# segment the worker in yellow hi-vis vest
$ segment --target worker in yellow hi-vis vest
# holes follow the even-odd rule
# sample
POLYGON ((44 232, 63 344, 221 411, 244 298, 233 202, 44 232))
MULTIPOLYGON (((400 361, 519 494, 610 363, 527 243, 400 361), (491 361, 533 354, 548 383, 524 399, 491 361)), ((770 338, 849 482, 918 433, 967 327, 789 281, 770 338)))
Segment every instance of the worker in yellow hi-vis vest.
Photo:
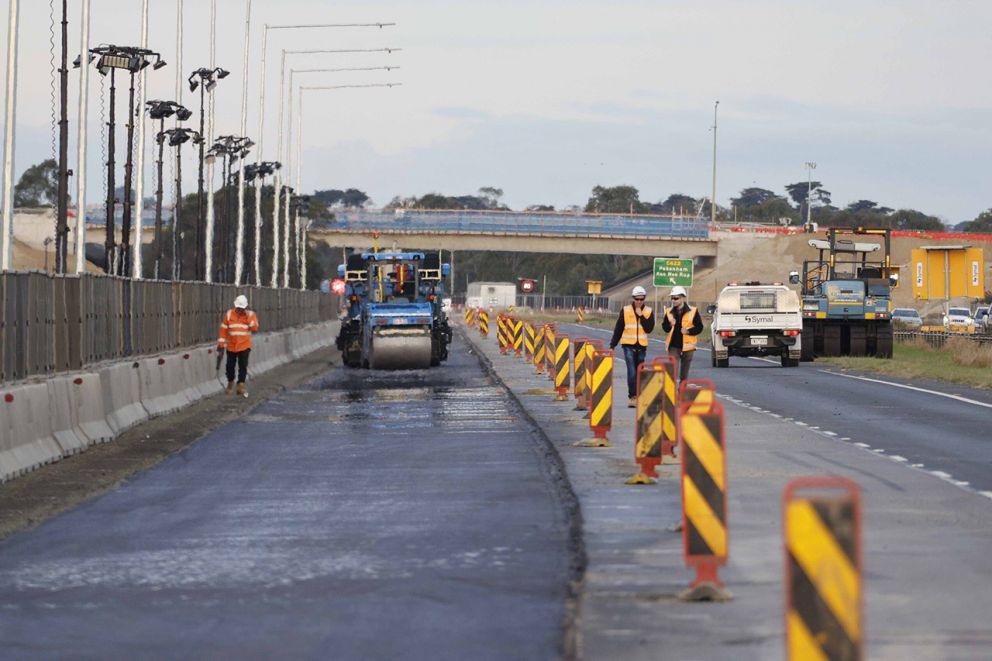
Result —
POLYGON ((697 309, 687 303, 687 293, 684 287, 678 286, 672 289, 671 296, 671 306, 666 312, 662 324, 662 330, 667 333, 666 345, 668 353, 675 358, 678 364, 679 383, 687 379, 697 342, 697 337, 703 330, 703 322, 697 309))
POLYGON ((632 291, 632 302, 621 310, 616 323, 610 345, 611 350, 620 344, 623 348, 627 374, 628 398, 628 406, 632 408, 636 407, 637 372, 638 366, 644 362, 648 345, 648 335, 654 329, 655 321, 652 309, 645 304, 646 292, 643 286, 635 286, 632 291))

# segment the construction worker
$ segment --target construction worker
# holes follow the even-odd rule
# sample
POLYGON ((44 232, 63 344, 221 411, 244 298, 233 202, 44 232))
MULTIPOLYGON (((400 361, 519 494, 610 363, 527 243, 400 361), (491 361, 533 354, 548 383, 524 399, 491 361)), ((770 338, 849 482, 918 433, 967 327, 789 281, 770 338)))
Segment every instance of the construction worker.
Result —
POLYGON ((226 312, 220 327, 218 342, 218 352, 222 354, 226 349, 227 355, 226 369, 227 383, 226 393, 231 394, 235 389, 235 367, 237 367, 237 395, 248 397, 245 385, 249 358, 252 344, 252 334, 259 329, 258 319, 254 311, 249 310, 247 297, 239 294, 234 301, 234 307, 226 312))
POLYGON ((644 362, 648 345, 648 335, 654 329, 655 323, 652 309, 645 304, 646 292, 643 286, 635 286, 632 291, 632 302, 621 310, 615 325, 610 345, 613 350, 619 343, 623 348, 627 374, 628 398, 628 406, 632 408, 636 407, 637 373, 638 366, 644 362))
POLYGON ((675 358, 678 365, 679 383, 687 379, 697 342, 697 336, 703 331, 703 323, 698 310, 687 303, 687 293, 684 287, 677 286, 672 289, 671 296, 671 307, 666 311, 662 324, 662 330, 667 333, 666 345, 668 353, 675 358))

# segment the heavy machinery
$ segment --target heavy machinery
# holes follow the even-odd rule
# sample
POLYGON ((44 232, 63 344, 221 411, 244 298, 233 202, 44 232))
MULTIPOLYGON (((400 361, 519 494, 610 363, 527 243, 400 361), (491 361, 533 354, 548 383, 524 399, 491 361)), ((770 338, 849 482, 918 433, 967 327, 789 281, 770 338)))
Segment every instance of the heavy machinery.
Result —
POLYGON ((450 272, 449 264, 441 264, 438 254, 414 252, 381 252, 376 251, 349 255, 345 264, 339 266, 338 273, 345 282, 346 311, 336 343, 347 366, 389 370, 425 368, 438 365, 447 358, 452 335, 445 312, 442 307, 443 280, 450 272))
POLYGON ((887 229, 855 229, 833 228, 827 232, 827 239, 811 239, 808 244, 818 251, 818 259, 804 262, 802 275, 792 272, 790 282, 801 285, 803 327, 802 334, 802 360, 811 361, 817 356, 868 356, 892 358, 893 338, 891 319, 891 288, 898 284, 898 270, 890 264, 891 231, 887 229), (863 237, 877 237, 881 243, 857 241, 863 237))

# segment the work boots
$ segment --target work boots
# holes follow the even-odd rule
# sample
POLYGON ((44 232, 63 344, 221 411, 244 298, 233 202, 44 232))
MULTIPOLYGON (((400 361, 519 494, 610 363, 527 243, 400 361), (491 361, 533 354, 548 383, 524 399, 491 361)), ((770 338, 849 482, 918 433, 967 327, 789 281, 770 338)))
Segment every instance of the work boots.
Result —
POLYGON ((235 382, 233 381, 229 381, 226 386, 225 393, 229 395, 233 393, 234 391, 235 386, 235 382))
POLYGON ((238 383, 237 386, 237 390, 236 390, 238 395, 244 397, 248 396, 245 383, 238 383))

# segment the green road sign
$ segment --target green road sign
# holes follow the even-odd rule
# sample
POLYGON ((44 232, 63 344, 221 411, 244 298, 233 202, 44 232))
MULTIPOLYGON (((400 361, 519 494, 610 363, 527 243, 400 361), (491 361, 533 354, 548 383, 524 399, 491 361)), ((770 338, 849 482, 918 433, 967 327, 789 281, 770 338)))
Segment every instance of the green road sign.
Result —
POLYGON ((672 287, 676 286, 691 287, 693 282, 693 259, 654 258, 654 287, 672 287))

